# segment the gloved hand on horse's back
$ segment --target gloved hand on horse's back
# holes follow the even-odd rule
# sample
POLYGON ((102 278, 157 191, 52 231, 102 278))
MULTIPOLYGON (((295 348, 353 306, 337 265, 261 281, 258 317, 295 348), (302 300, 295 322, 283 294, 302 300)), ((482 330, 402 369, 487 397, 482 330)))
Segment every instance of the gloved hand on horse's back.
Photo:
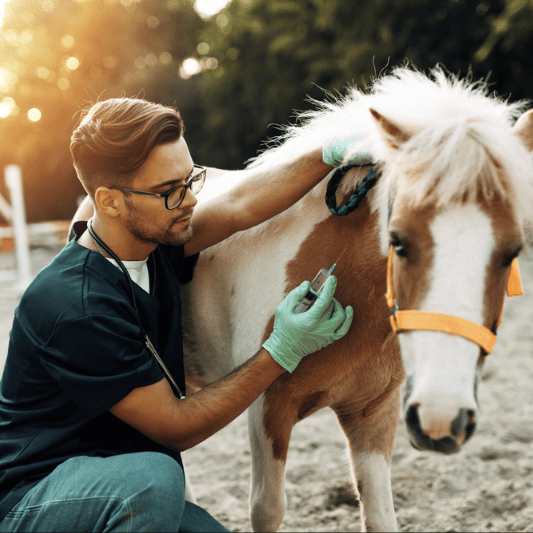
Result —
POLYGON ((333 296, 337 283, 336 276, 330 276, 311 308, 302 313, 295 313, 294 309, 310 289, 310 282, 306 281, 289 293, 276 309, 274 325, 274 330, 263 346, 280 365, 290 372, 294 370, 303 357, 321 349, 344 336, 350 328, 353 318, 353 309, 350 305, 344 310, 341 305, 333 296))
POLYGON ((335 167, 345 164, 350 164, 356 166, 372 165, 374 161, 370 152, 370 147, 369 136, 363 132, 358 133, 336 138, 330 141, 323 146, 323 160, 325 163, 335 167))

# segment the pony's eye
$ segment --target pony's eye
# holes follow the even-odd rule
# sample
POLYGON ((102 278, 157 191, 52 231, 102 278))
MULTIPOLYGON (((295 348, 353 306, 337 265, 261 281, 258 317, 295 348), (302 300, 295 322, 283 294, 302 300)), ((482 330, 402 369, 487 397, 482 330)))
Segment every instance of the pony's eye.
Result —
POLYGON ((407 257, 407 253, 406 250, 402 244, 396 244, 398 245, 393 245, 393 248, 396 254, 400 257, 407 257))
POLYGON ((403 258, 407 257, 407 253, 406 249, 404 245, 396 233, 391 233, 389 237, 390 237, 389 240, 390 244, 393 248, 396 255, 403 258))
POLYGON ((520 246, 514 253, 506 257, 503 263, 503 268, 506 268, 510 266, 515 258, 519 255, 522 249, 522 246, 520 246))

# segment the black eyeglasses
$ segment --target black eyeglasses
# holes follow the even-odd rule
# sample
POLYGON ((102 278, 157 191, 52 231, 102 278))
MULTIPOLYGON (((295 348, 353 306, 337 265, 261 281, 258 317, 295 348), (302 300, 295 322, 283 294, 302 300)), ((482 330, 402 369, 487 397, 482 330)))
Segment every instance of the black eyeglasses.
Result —
POLYGON ((186 183, 172 188, 162 193, 157 193, 133 190, 120 187, 111 186, 110 189, 115 189, 120 190, 123 192, 130 192, 135 194, 161 197, 165 198, 165 207, 170 210, 177 208, 182 202, 185 197, 187 188, 189 188, 194 195, 198 194, 204 185, 206 176, 207 168, 199 165, 195 165, 193 170, 198 170, 200 171, 191 176, 186 183))

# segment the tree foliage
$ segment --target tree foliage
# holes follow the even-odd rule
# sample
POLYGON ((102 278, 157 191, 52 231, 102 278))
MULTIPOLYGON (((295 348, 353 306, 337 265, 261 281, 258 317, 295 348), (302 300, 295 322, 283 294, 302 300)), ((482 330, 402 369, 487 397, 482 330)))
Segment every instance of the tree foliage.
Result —
POLYGON ((376 76, 408 61, 424 71, 439 63, 453 73, 488 79, 496 93, 514 100, 531 97, 533 73, 529 67, 533 36, 533 0, 233 0, 223 11, 204 21, 193 8, 194 0, 10 0, 0 32, 0 117, 8 105, 10 115, 0 119, 0 163, 19 163, 23 168, 30 219, 69 218, 75 209, 74 197, 82 191, 71 165, 68 143, 79 109, 87 101, 123 95, 136 95, 179 108, 186 123, 186 139, 196 162, 224 168, 240 168, 245 160, 255 155, 266 138, 277 134, 276 124, 286 124, 295 110, 309 107, 306 97, 322 99, 326 92, 344 91, 348 84, 364 88, 376 76), (194 57, 201 72, 195 75, 184 73, 184 59, 194 57), (41 120, 32 123, 26 114, 31 107, 42 111, 41 120))

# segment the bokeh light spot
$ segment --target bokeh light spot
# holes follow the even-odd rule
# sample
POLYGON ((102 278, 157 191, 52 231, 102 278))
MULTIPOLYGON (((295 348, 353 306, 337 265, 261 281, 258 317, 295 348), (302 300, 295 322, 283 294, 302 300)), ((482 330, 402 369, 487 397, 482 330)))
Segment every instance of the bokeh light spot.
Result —
POLYGON ((105 68, 110 69, 115 68, 117 64, 117 61, 115 57, 113 56, 105 56, 102 61, 105 68))
POLYGON ((68 79, 65 78, 61 78, 57 80, 57 85, 60 90, 66 90, 70 87, 70 83, 68 79))
POLYGON ((24 30, 19 36, 19 42, 23 44, 29 44, 33 39, 33 33, 28 30, 24 30))
POLYGON ((37 68, 36 73, 39 78, 45 80, 47 80, 50 75, 50 73, 49 69, 43 66, 41 66, 37 68))
POLYGON ((225 14, 221 13, 216 18, 216 24, 221 28, 225 28, 229 23, 229 19, 225 14))
POLYGON ((35 122, 39 121, 40 120, 42 115, 41 111, 37 108, 31 108, 27 113, 27 115, 30 121, 35 122))
POLYGON ((167 65, 171 63, 172 61, 172 56, 169 52, 165 51, 161 53, 159 57, 160 60, 163 65, 167 65))
POLYGON ((79 66, 80 64, 79 60, 75 57, 69 57, 66 61, 65 63, 68 69, 72 70, 76 70, 79 66))
POLYGON ((75 44, 75 40, 72 36, 68 35, 66 35, 62 37, 61 42, 62 46, 68 49, 69 49, 73 48, 75 44))
POLYGON ((226 56, 231 60, 236 60, 238 57, 240 52, 239 51, 237 48, 231 47, 233 48, 229 48, 226 52, 226 56))
POLYGON ((11 90, 17 83, 19 79, 19 76, 13 72, 0 67, 0 92, 7 92, 11 90))
POLYGON ((207 18, 217 13, 221 10, 228 5, 231 0, 196 0, 194 5, 195 9, 203 18, 207 18))
POLYGON ((156 65, 158 61, 156 55, 152 53, 145 55, 145 61, 147 65, 152 67, 156 65))
POLYGON ((147 25, 152 29, 156 29, 160 24, 160 23, 159 19, 155 16, 149 16, 147 20, 147 25))
POLYGON ((205 63, 207 68, 213 70, 217 68, 219 64, 217 59, 213 57, 208 57, 205 63))
POLYGON ((199 62, 194 58, 191 57, 184 60, 180 68, 180 76, 185 79, 187 79, 197 74, 201 71, 201 66, 199 62))
POLYGON ((0 28, 2 27, 4 23, 4 18, 3 20, 4 15, 5 5, 11 0, 0 0, 0 28))
POLYGON ((2 103, 0 103, 0 118, 4 118, 10 115, 11 110, 10 109, 6 104, 2 103))
POLYGON ((197 45, 197 49, 198 53, 202 55, 207 55, 205 54, 209 53, 210 48, 208 44, 204 42, 202 42, 197 45))

